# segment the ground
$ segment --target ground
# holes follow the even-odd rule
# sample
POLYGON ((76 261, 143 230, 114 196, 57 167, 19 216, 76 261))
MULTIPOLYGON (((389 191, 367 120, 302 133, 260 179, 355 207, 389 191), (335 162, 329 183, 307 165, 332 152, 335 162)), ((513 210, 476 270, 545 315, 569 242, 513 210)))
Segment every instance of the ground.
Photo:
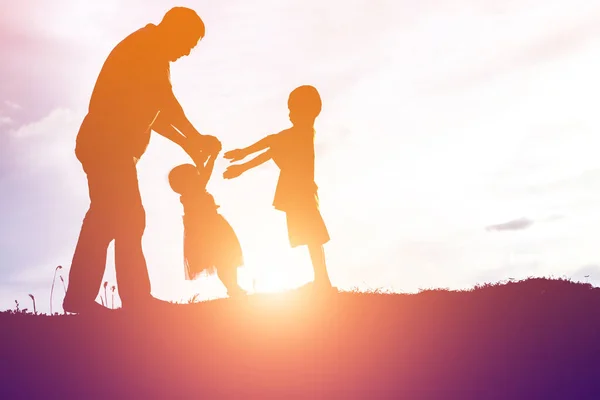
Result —
POLYGON ((429 290, 417 294, 341 293, 326 298, 303 292, 257 295, 241 300, 225 299, 186 305, 164 304, 140 316, 120 310, 99 319, 76 315, 45 316, 7 312, 0 314, 0 326, 3 346, 0 352, 1 398, 110 398, 305 399, 311 398, 344 399, 398 398, 413 399, 596 399, 600 389, 600 289, 563 280, 532 279, 479 287, 469 291, 429 290))

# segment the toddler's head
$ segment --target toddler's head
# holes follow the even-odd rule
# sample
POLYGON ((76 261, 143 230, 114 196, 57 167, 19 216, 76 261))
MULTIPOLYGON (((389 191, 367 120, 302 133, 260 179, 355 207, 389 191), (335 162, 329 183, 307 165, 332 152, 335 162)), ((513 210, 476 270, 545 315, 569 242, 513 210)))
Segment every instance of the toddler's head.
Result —
POLYGON ((314 121, 321 111, 322 103, 319 93, 315 87, 308 85, 303 85, 293 90, 290 94, 288 99, 289 117, 292 124, 297 125, 314 124, 314 121))
POLYGON ((201 178, 198 169, 193 164, 183 164, 176 167, 171 170, 168 177, 170 186, 174 192, 182 195, 190 192, 191 191, 198 191, 201 178))

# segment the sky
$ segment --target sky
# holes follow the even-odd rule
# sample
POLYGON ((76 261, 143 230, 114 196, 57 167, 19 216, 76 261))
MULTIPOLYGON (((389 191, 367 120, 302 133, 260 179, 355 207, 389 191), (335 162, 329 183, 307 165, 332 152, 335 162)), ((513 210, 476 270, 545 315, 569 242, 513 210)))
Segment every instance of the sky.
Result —
MULTIPOLYGON (((324 106, 316 125, 316 174, 322 212, 332 239, 325 247, 331 280, 339 289, 380 289, 409 293, 428 288, 464 289, 480 283, 539 276, 568 278, 600 286, 600 156, 600 117, 597 111, 600 88, 600 3, 587 0, 427 0, 357 0, 345 1, 289 0, 226 1, 106 0, 100 2, 24 0, 0 4, 0 309, 32 307, 28 294, 36 296, 38 311, 48 312, 53 274, 56 266, 68 285, 68 273, 81 222, 89 204, 85 175, 74 154, 75 138, 100 68, 111 49, 124 37, 148 23, 158 23, 167 10, 178 5, 194 8, 206 23, 206 36, 190 55, 171 65, 173 89, 189 118, 200 132, 217 136, 226 150, 250 144, 264 136, 288 128, 287 96, 294 87, 307 83, 319 88, 324 106)), ((272 162, 229 182, 220 178, 228 162, 219 159, 209 188, 241 241, 247 265, 240 269, 240 284, 261 291, 290 289, 313 279, 307 250, 289 248, 284 215, 271 207, 278 171, 272 162)), ((143 244, 155 297, 173 301, 225 297, 225 289, 214 276, 185 282, 182 259, 181 203, 168 186, 167 173, 173 166, 190 161, 180 148, 156 134, 138 165, 141 195, 148 216, 143 244)), ((59 312, 64 294, 58 277, 52 307, 59 312)), ((115 285, 114 263, 109 261, 104 280, 115 285)))

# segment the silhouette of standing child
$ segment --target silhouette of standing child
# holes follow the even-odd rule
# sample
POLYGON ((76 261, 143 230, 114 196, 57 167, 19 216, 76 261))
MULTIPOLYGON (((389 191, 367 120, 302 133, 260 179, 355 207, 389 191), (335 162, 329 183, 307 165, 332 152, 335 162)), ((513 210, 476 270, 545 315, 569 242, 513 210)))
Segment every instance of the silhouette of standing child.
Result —
POLYGON ((228 291, 229 298, 247 294, 237 283, 237 268, 243 265, 243 255, 239 240, 231 226, 227 221, 218 211, 219 207, 211 194, 206 191, 206 186, 214 168, 215 155, 209 158, 205 166, 197 167, 191 164, 182 164, 172 169, 169 174, 169 183, 174 192, 178 193, 184 210, 183 220, 184 228, 184 263, 186 280, 193 280, 204 273, 209 275, 215 272, 228 291))
POLYGON ((332 287, 326 267, 323 245, 331 239, 319 209, 318 188, 314 179, 314 161, 315 157, 314 142, 314 123, 321 110, 322 105, 319 93, 313 86, 304 85, 293 90, 288 98, 289 118, 293 126, 276 134, 269 135, 249 147, 225 152, 224 157, 232 162, 240 161, 251 154, 266 150, 255 158, 242 164, 230 165, 224 173, 224 178, 231 179, 239 176, 246 171, 272 159, 280 169, 280 173, 273 204, 274 208, 286 213, 288 236, 291 247, 306 245, 309 251, 314 271, 314 286, 319 290, 330 291, 332 287))

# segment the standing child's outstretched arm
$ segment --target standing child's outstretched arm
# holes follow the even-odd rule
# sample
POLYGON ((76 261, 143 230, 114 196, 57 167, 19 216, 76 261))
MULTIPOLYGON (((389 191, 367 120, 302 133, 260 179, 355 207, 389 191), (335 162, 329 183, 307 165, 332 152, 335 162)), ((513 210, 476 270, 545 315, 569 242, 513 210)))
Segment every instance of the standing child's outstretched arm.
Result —
POLYGON ((267 148, 271 147, 273 141, 277 134, 272 134, 245 148, 233 150, 229 151, 224 154, 224 158, 228 159, 232 162, 240 161, 245 158, 249 155, 263 150, 267 148))
POLYGON ((229 166, 224 173, 223 176, 226 179, 231 179, 239 176, 243 173, 248 170, 256 167, 266 162, 272 158, 271 150, 267 150, 261 154, 246 163, 234 165, 229 166))

